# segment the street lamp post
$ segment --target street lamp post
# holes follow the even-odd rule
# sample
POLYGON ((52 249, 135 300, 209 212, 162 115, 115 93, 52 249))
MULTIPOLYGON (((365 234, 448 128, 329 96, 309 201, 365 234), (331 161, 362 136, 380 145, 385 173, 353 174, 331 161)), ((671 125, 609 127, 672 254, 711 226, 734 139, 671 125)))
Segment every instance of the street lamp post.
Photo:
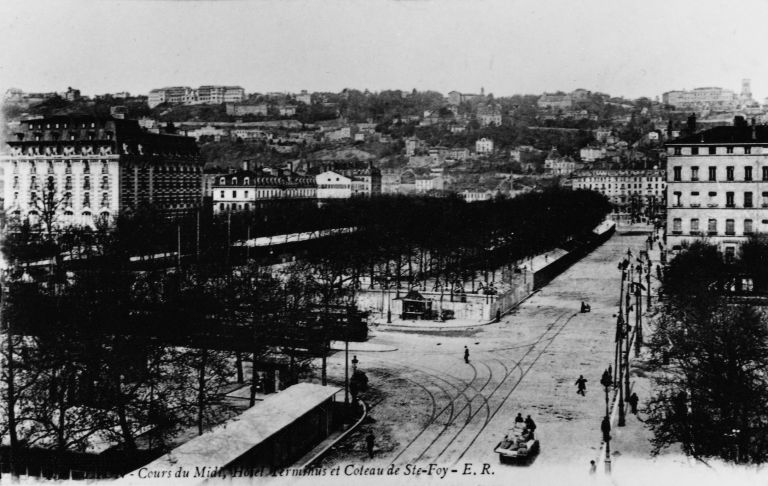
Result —
POLYGON ((609 403, 609 392, 613 382, 611 374, 607 368, 603 374, 601 380, 601 384, 603 385, 605 394, 605 404, 606 416, 610 416, 609 403))
POLYGON ((624 338, 623 336, 625 329, 622 316, 620 313, 617 320, 616 340, 617 342, 617 359, 619 366, 618 378, 615 382, 618 387, 619 394, 618 411, 618 426, 625 427, 625 415, 624 392, 621 381, 624 373, 626 372, 622 363, 622 350, 624 338))

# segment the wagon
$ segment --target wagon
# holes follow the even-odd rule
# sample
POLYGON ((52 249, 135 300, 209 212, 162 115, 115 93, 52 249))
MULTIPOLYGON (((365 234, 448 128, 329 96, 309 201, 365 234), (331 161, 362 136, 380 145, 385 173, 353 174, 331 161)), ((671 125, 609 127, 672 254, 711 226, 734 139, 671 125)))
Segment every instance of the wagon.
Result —
POLYGON ((528 431, 523 423, 516 423, 513 427, 509 429, 502 441, 498 443, 494 451, 499 454, 500 463, 526 464, 530 463, 539 451, 539 441, 533 438, 533 433, 528 431))

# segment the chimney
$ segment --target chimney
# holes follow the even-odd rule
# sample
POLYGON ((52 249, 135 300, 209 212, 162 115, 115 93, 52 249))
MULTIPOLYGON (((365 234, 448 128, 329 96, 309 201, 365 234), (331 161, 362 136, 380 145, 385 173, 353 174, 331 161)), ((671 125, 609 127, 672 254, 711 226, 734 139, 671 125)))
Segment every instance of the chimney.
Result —
POLYGON ((251 161, 249 160, 243 160, 242 165, 242 169, 246 171, 252 170, 251 169, 251 161))

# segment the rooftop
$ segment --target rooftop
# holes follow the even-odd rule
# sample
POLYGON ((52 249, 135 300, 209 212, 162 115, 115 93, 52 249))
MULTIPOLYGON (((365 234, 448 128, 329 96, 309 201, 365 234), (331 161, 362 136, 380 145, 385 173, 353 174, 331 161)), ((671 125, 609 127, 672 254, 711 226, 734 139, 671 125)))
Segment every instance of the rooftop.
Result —
POLYGON ((762 125, 756 126, 721 126, 702 131, 693 135, 676 139, 671 141, 666 144, 668 146, 691 145, 732 144, 768 144, 768 126, 762 125))
POLYGON ((290 387, 279 393, 270 396, 234 419, 216 427, 212 430, 187 442, 173 450, 171 454, 167 454, 147 465, 150 470, 169 470, 181 467, 193 470, 197 466, 225 466, 233 462, 259 444, 268 439, 340 391, 340 388, 306 383, 300 383, 290 387))

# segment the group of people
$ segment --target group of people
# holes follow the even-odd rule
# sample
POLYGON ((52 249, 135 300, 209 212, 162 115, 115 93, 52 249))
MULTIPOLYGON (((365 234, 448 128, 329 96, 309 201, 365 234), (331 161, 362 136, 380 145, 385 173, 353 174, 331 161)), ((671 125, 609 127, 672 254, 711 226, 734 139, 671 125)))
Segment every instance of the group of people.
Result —
POLYGON ((516 425, 521 423, 525 425, 522 433, 524 440, 534 440, 534 432, 537 426, 529 414, 524 420, 521 414, 522 413, 518 413, 515 419, 515 423, 516 425))

